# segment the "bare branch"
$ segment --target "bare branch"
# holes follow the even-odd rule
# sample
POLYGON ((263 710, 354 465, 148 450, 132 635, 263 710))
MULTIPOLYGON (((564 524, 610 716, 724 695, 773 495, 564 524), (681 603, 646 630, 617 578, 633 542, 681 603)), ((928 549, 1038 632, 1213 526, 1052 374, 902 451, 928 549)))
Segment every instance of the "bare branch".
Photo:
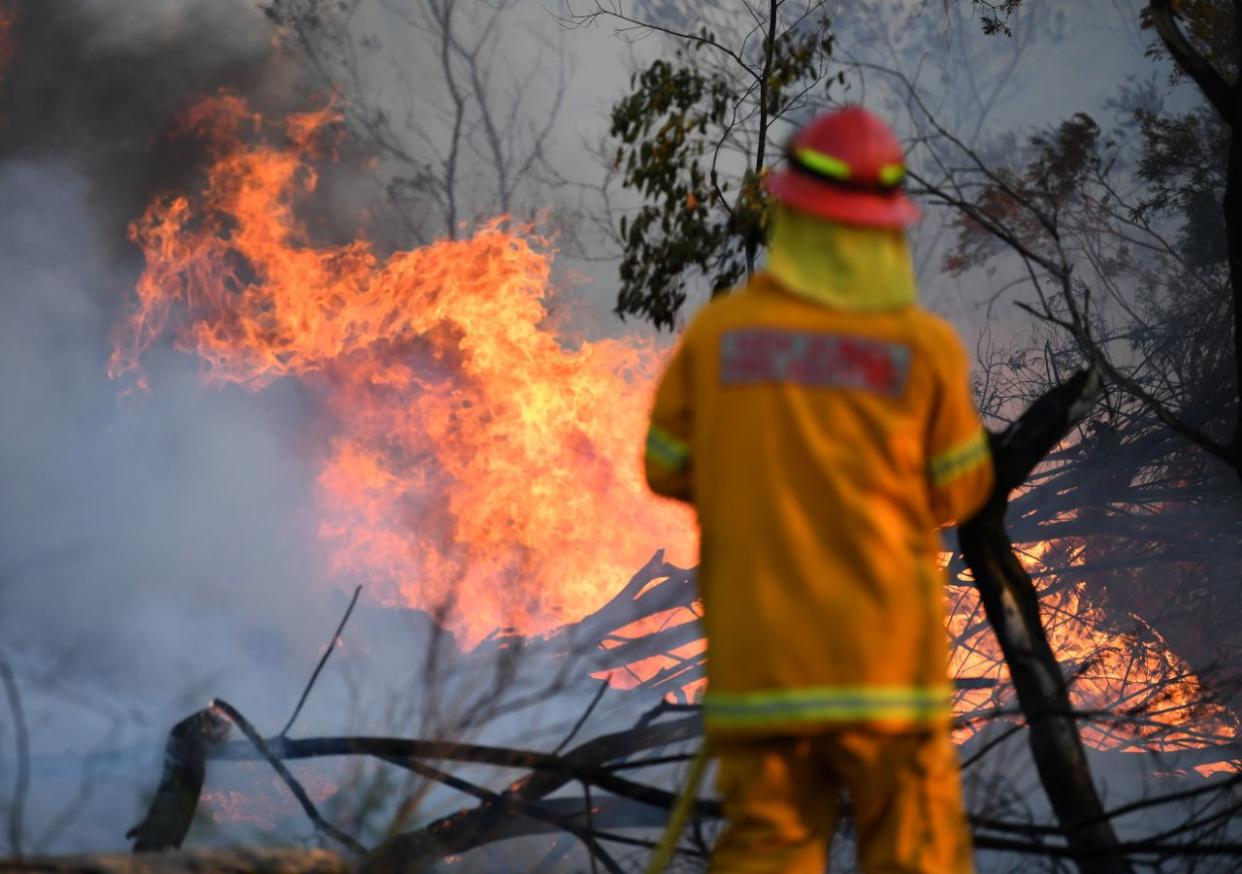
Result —
POLYGON ((362 586, 358 585, 355 590, 346 611, 329 643, 327 648, 318 663, 304 689, 294 710, 286 724, 279 733, 280 738, 286 736, 298 717, 319 675, 339 641, 344 628, 350 617, 362 591, 362 586))
POLYGON ((739 53, 715 40, 715 38, 705 33, 686 33, 651 22, 633 18, 620 12, 619 7, 607 8, 599 0, 595 0, 594 9, 585 13, 572 13, 561 19, 568 27, 574 28, 587 26, 594 23, 601 18, 610 18, 624 23, 627 26, 617 28, 617 33, 622 34, 633 31, 658 32, 676 38, 714 49, 732 60, 758 83, 763 81, 761 73, 745 61, 739 53))

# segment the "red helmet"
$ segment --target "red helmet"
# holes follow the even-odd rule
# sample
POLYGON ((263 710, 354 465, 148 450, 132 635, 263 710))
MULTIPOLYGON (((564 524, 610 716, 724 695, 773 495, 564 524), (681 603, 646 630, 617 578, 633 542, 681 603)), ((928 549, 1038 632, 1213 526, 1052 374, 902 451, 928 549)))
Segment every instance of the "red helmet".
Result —
POLYGON ((768 176, 765 184, 769 193, 793 209, 845 224, 890 228, 904 227, 918 220, 920 210, 904 193, 901 186, 905 176, 904 156, 900 142, 888 126, 875 115, 858 106, 852 106, 816 117, 795 134, 788 147, 788 166, 768 176))

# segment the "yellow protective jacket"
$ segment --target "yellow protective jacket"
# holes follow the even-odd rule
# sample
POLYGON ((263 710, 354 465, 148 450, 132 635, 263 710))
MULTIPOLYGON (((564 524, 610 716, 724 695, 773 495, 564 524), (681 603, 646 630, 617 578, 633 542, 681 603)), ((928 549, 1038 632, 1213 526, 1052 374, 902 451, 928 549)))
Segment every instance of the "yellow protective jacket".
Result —
POLYGON ((800 732, 845 723, 897 728, 946 720, 951 702, 937 527, 975 513, 994 482, 987 441, 969 392, 967 357, 951 325, 913 305, 913 283, 903 238, 898 233, 836 228, 829 240, 896 269, 877 292, 840 263, 822 263, 824 228, 803 228, 816 245, 791 269, 781 256, 797 244, 797 229, 779 215, 769 265, 783 276, 759 272, 745 288, 711 302, 691 321, 658 387, 645 454, 647 479, 655 492, 694 503, 701 528, 700 587, 708 646, 707 727, 709 734, 800 732))

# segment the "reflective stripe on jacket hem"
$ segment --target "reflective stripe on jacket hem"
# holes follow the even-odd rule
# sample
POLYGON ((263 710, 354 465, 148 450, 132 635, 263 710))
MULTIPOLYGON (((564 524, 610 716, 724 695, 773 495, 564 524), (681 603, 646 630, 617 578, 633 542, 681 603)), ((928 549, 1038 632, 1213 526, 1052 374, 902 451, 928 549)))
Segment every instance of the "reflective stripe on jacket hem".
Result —
POLYGON ((689 445, 656 426, 651 426, 648 432, 646 446, 646 453, 649 458, 669 470, 678 471, 685 467, 690 460, 691 452, 689 445))
POLYGON ((924 722, 945 718, 951 711, 953 688, 946 685, 937 687, 818 687, 746 693, 714 693, 709 690, 704 699, 704 717, 707 723, 719 727, 755 727, 802 722, 863 721, 870 720, 924 722))
POLYGON ((987 461, 990 457, 990 453, 986 431, 981 428, 970 438, 933 457, 929 464, 929 476, 934 486, 941 486, 987 461))

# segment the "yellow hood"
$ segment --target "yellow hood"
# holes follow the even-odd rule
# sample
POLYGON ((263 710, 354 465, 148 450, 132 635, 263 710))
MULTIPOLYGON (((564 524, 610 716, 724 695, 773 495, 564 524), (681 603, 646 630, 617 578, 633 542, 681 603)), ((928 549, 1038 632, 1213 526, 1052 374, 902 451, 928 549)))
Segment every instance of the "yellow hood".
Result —
POLYGON ((824 220, 774 203, 767 266, 768 272, 788 291, 831 307, 859 311, 889 310, 913 304, 916 299, 916 286, 909 248, 903 231, 846 225, 824 220))

